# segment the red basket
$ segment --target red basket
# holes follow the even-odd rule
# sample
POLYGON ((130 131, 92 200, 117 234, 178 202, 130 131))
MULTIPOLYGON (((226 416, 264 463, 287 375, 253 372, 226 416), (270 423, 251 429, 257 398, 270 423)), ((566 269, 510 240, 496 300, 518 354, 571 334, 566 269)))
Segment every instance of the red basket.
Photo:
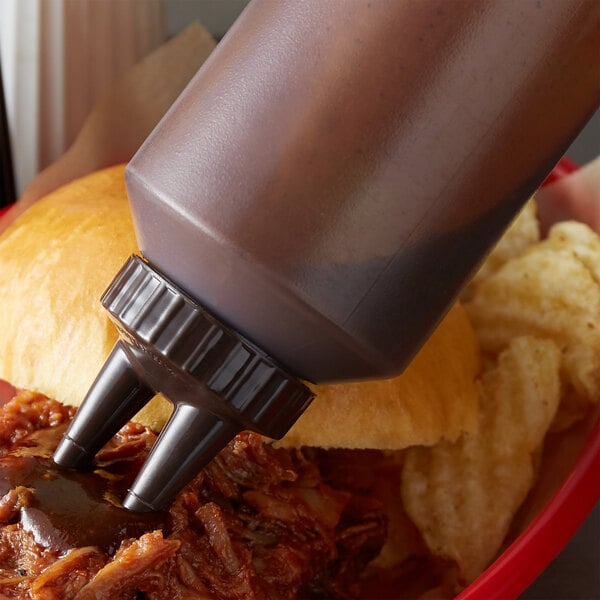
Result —
MULTIPOLYGON (((515 598, 533 582, 565 545, 600 498, 600 418, 596 418, 595 427, 585 433, 585 445, 562 482, 535 517, 487 570, 458 596, 456 600, 483 600, 515 598)), ((577 165, 564 157, 545 181, 544 186, 576 170, 577 165)), ((9 208, 0 208, 0 216, 9 208)))

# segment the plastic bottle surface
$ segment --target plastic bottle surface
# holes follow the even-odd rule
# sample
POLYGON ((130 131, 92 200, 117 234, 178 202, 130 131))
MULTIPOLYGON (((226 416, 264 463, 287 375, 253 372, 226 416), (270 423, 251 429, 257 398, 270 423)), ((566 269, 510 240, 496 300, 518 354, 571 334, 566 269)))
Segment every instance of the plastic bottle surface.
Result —
POLYGON ((530 0, 389 2, 364 0, 285 2, 254 0, 128 166, 127 183, 142 255, 215 314, 305 380, 320 382, 388 376, 400 372, 427 336, 491 245, 553 166, 598 104, 598 11, 594 1, 551 2, 530 0))

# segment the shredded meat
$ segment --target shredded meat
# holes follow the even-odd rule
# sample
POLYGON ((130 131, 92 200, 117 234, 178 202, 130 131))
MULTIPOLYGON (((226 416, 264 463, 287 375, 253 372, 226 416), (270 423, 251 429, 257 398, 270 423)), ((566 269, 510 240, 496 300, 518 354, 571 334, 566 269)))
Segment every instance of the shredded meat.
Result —
POLYGON ((20 392, 0 409, 0 598, 44 600, 159 600, 349 598, 358 594, 360 574, 381 549, 387 530, 380 502, 347 486, 324 483, 318 460, 307 452, 276 449, 251 432, 241 434, 177 496, 165 513, 142 516, 131 515, 118 504, 156 439, 153 432, 130 422, 97 456, 96 469, 84 474, 61 471, 51 462, 51 454, 75 411, 38 394, 20 392))

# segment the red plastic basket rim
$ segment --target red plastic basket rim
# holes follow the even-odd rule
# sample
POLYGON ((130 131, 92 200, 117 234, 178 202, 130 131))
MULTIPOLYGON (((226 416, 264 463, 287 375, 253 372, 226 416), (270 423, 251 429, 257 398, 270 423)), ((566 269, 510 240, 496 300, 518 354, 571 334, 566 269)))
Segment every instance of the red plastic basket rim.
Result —
POLYGON ((600 498, 600 418, 598 418, 585 446, 570 473, 550 499, 530 524, 487 570, 457 596, 455 600, 504 599, 515 598, 527 588, 542 572, 566 544, 593 508, 600 498))

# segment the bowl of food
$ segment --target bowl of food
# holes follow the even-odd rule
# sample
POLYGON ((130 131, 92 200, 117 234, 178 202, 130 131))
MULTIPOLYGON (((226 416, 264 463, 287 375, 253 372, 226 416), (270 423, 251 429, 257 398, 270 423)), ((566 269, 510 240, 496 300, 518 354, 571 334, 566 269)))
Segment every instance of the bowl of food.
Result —
MULTIPOLYGON (((600 467, 600 410, 592 405, 586 415, 567 417, 562 426, 558 422, 554 425, 557 431, 547 433, 536 482, 525 501, 513 519, 512 531, 505 541, 501 552, 493 563, 458 596, 461 600, 480 598, 516 598, 536 579, 565 546, 600 499, 600 483, 597 477, 600 467)), ((563 158, 556 166, 544 183, 543 187, 558 182, 578 170, 578 166, 567 158, 563 158)), ((552 220, 556 217, 556 208, 545 207, 552 220)), ((593 328, 596 323, 592 320, 587 327, 593 328)))
POLYGON ((137 250, 123 182, 122 165, 93 173, 56 190, 23 214, 0 238, 0 396, 0 486, 0 595, 7 598, 446 598, 516 597, 541 571, 571 535, 598 498, 597 472, 600 441, 597 410, 600 345, 598 330, 600 238, 582 223, 560 222, 542 237, 533 200, 529 202, 406 372, 392 380, 316 387, 317 399, 284 440, 274 442, 253 434, 241 433, 163 512, 141 516, 126 512, 119 503, 172 409, 159 395, 101 450, 92 469, 82 473, 61 470, 52 463, 52 452, 118 335, 97 300, 125 259, 137 250))

